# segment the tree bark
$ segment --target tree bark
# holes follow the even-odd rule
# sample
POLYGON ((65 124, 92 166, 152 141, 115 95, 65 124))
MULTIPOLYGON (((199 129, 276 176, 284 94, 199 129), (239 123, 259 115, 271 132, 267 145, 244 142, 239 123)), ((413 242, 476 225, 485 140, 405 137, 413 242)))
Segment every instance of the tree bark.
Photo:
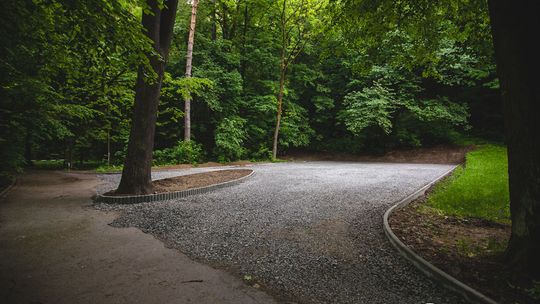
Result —
POLYGON ((286 75, 285 71, 286 69, 284 59, 284 54, 281 59, 280 72, 280 76, 278 96, 277 102, 278 101, 276 118, 276 122, 274 134, 273 139, 273 144, 272 155, 273 159, 277 159, 277 154, 279 134, 280 127, 281 123, 282 109, 285 79, 286 75))
POLYGON ((107 132, 107 166, 110 166, 111 154, 111 152, 110 147, 111 149, 110 142, 110 129, 108 129, 107 132))
POLYGON ((212 0, 212 10, 211 17, 212 21, 211 34, 211 39, 212 41, 216 41, 217 37, 217 27, 216 5, 216 0, 212 0))
POLYGON ((147 35, 153 42, 153 47, 159 56, 147 54, 151 67, 158 77, 151 80, 147 79, 143 65, 139 67, 135 91, 135 99, 132 122, 127 153, 120 183, 116 192, 120 194, 145 194, 152 193, 153 189, 151 181, 151 171, 156 121, 161 85, 172 36, 178 0, 164 0, 165 8, 159 9, 157 0, 147 0, 150 14, 143 14, 142 23, 147 35))
POLYGON ((240 66, 240 71, 241 77, 245 82, 246 64, 247 66, 246 59, 246 52, 247 34, 249 22, 248 2, 246 1, 244 4, 244 16, 243 20, 242 41, 241 53, 240 66))
POLYGON ((508 162, 512 232, 507 251, 508 262, 519 272, 526 273, 534 279, 540 279, 540 115, 540 87, 537 82, 537 74, 540 69, 540 50, 537 39, 540 22, 538 16, 540 6, 537 1, 519 1, 489 0, 489 7, 496 60, 504 109, 506 139, 508 147, 508 162))
MULTIPOLYGON (((189 33, 187 48, 186 67, 185 77, 190 79, 192 72, 192 66, 193 50, 194 40, 196 21, 197 10, 198 4, 198 0, 192 0, 192 8, 189 33)), ((184 116, 184 141, 189 142, 191 138, 191 101, 190 97, 185 99, 184 116)))
POLYGON ((286 60, 287 37, 286 36, 286 0, 283 0, 282 12, 281 17, 281 21, 282 41, 280 59, 280 75, 278 97, 275 131, 274 131, 272 151, 272 158, 275 159, 277 158, 277 153, 279 136, 279 132, 281 123, 282 109, 284 89, 287 65, 286 60))

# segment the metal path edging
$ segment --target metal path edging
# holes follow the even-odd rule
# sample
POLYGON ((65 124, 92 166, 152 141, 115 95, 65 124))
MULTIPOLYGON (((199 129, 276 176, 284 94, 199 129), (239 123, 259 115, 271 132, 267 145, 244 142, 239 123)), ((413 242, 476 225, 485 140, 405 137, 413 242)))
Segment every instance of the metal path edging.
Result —
POLYGON ((185 190, 172 192, 152 194, 145 195, 129 196, 118 196, 98 195, 95 200, 97 202, 117 204, 129 204, 150 202, 180 198, 186 197, 190 195, 205 193, 209 191, 227 187, 232 186, 238 184, 242 182, 246 179, 252 176, 255 172, 254 170, 248 169, 252 171, 247 175, 234 180, 228 181, 221 183, 197 188, 193 188, 185 190))
POLYGON ((393 211, 410 203, 422 195, 433 185, 453 172, 459 165, 455 166, 431 182, 425 185, 410 195, 396 203, 384 213, 383 220, 383 226, 384 232, 390 242, 399 252, 403 256, 413 264, 414 266, 431 279, 436 281, 445 287, 461 295, 471 303, 494 304, 498 304, 497 302, 456 279, 427 261, 418 255, 410 248, 406 245, 395 235, 390 226, 388 220, 393 211))

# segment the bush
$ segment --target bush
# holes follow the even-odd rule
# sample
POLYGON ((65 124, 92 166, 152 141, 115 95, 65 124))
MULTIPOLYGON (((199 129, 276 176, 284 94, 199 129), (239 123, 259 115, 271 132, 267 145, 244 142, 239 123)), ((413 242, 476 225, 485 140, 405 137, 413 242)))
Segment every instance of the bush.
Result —
POLYGON ((158 150, 154 151, 154 165, 162 165, 185 164, 194 164, 202 162, 204 154, 203 155, 203 150, 201 145, 193 141, 185 142, 187 141, 179 141, 175 147, 171 148, 167 148, 162 150, 158 150))
POLYGON ((380 146, 384 146, 384 142, 388 142, 390 148, 401 147, 419 147, 425 144, 447 143, 452 141, 457 130, 466 130, 470 128, 468 124, 468 108, 466 104, 453 102, 445 97, 438 97, 431 99, 423 99, 410 94, 403 94, 376 82, 370 87, 366 87, 359 91, 354 91, 346 95, 343 101, 345 108, 338 113, 337 119, 346 126, 347 130, 360 139, 372 143, 376 142, 380 146))
POLYGON ((216 147, 214 151, 217 156, 219 161, 222 162, 236 160, 240 159, 245 156, 247 150, 243 147, 244 141, 247 137, 246 124, 247 120, 236 116, 229 118, 224 118, 217 127, 215 134, 215 141, 216 147))

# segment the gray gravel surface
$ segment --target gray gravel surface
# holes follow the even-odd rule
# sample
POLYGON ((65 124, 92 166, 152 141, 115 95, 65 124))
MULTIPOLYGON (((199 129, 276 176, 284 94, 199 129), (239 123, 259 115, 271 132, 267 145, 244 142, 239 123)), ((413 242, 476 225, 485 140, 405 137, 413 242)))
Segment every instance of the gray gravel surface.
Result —
MULTIPOLYGON (((248 284, 257 284, 283 302, 310 303, 465 303, 463 300, 427 279, 398 254, 385 238, 382 228, 382 214, 395 202, 405 197, 451 168, 446 165, 320 162, 263 164, 253 166, 255 175, 239 185, 204 194, 168 201, 123 206, 97 205, 100 209, 122 211, 112 225, 118 227, 137 227, 162 239, 167 245, 178 249, 195 259, 219 267, 225 268, 247 279, 248 284)), ((192 169, 179 171, 157 172, 153 178, 200 172, 192 169)), ((118 180, 118 176, 106 175, 101 190, 113 188, 118 180)))

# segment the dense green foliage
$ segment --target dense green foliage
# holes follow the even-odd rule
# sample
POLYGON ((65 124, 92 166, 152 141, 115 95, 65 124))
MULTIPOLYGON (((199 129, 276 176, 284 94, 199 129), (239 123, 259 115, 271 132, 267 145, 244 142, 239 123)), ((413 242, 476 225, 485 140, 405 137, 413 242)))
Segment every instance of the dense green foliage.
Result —
POLYGON ((156 150, 154 153, 154 165, 165 165, 185 163, 186 164, 194 164, 202 161, 204 154, 201 145, 190 141, 189 142, 179 141, 174 147, 170 148, 166 148, 162 150, 156 150))
POLYGON ((508 170, 507 153, 506 148, 498 146, 485 145, 467 154, 465 167, 458 168, 449 179, 437 185, 433 193, 429 196, 428 205, 439 210, 448 215, 456 215, 462 217, 473 217, 487 219, 502 222, 508 222, 510 216, 509 203, 508 170))
MULTIPOLYGON (((199 5, 193 64, 193 79, 184 78, 185 58, 190 6, 181 1, 159 108, 155 145, 156 163, 192 162, 210 159, 225 161, 240 159, 264 159, 269 157, 276 117, 280 70, 280 51, 284 42, 290 55, 284 89, 283 115, 279 139, 279 150, 282 154, 294 149, 364 153, 396 148, 449 143, 465 133, 500 136, 501 124, 487 13, 484 1, 449 1, 446 6, 438 2, 419 1, 416 8, 407 2, 381 1, 365 1, 287 0, 287 40, 283 41, 281 18, 283 0, 202 0, 199 5), (187 147, 179 143, 183 133, 183 99, 192 97, 192 131, 195 145, 187 147), (307 9, 297 9, 302 2, 307 9)), ((97 0, 68 1, 48 0, 26 0, 1 3, 0 36, 2 40, 0 71, 0 109, 2 113, 0 133, 2 172, 12 173, 22 167, 26 159, 64 159, 66 163, 88 160, 106 161, 108 153, 113 164, 122 164, 129 130, 137 66, 145 63, 149 43, 142 33, 140 24, 141 2, 134 0, 113 1, 97 0)))
POLYGON ((85 1, 3 1, 0 8, 0 38, 2 42, 0 68, 0 108, 2 113, 0 123, 0 140, 2 147, 0 154, 3 176, 20 168, 26 159, 36 156, 63 158, 69 163, 76 156, 82 159, 101 157, 108 135, 114 143, 122 142, 126 135, 126 116, 133 102, 133 77, 139 62, 146 60, 142 53, 149 45, 147 39, 143 36, 137 18, 130 12, 131 6, 126 3, 101 0, 85 1))

